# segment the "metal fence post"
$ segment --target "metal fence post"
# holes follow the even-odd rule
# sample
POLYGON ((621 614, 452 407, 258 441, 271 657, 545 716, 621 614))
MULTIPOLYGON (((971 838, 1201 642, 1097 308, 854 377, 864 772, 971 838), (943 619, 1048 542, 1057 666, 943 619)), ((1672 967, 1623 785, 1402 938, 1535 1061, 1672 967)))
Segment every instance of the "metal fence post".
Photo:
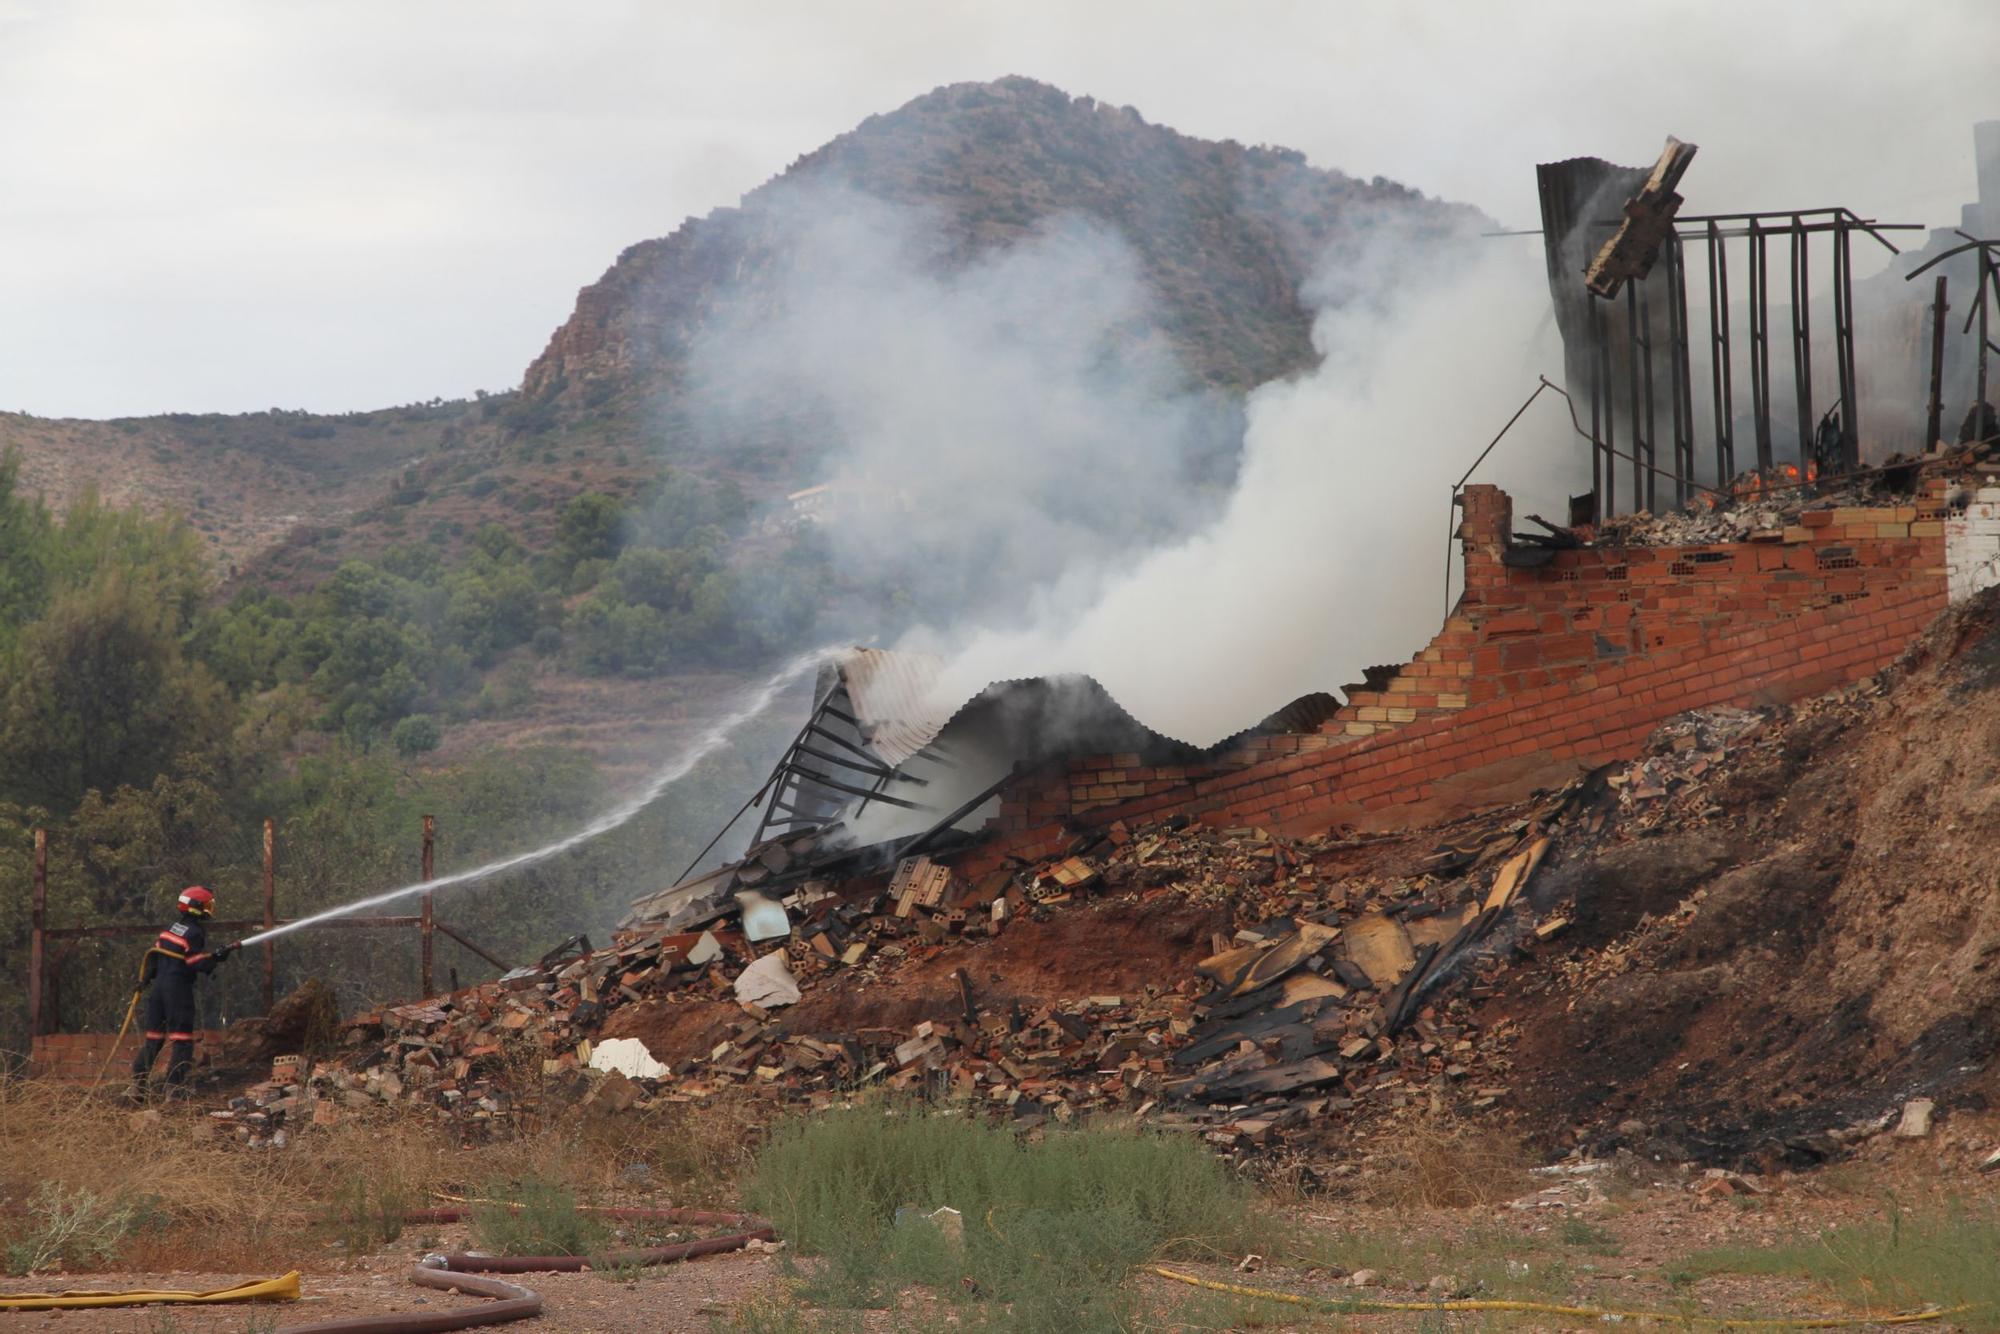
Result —
POLYGON ((1977 320, 1979 333, 1976 351, 1977 363, 1974 410, 1975 440, 1984 438, 1987 430, 1985 418, 1988 383, 1988 354, 1990 343, 1988 315, 1988 284, 1996 275, 1990 247, 1982 246, 1979 251, 1979 278, 1977 320))
POLYGON ((1924 452, 1928 453, 1937 447, 1942 437, 1942 392, 1944 363, 1945 317, 1948 310, 1947 297, 1947 276, 1941 272, 1936 279, 1932 309, 1931 354, 1927 424, 1924 452))
MULTIPOLYGON (((427 998, 433 994, 434 929, 433 894, 426 890, 421 897, 420 922, 420 979, 422 996, 427 998)), ((421 879, 426 882, 434 878, 435 816, 427 814, 423 816, 422 828, 421 879)))
MULTIPOLYGON (((267 817, 263 823, 263 837, 262 890, 264 931, 275 928, 275 820, 267 817)), ((268 1017, 275 1005, 276 955, 275 940, 267 940, 264 945, 262 994, 264 1012, 268 1017)))
POLYGON ((33 849, 31 907, 31 934, 27 984, 27 1009, 28 1031, 31 1040, 42 1033, 41 1023, 44 992, 46 906, 47 830, 37 827, 33 832, 33 849))

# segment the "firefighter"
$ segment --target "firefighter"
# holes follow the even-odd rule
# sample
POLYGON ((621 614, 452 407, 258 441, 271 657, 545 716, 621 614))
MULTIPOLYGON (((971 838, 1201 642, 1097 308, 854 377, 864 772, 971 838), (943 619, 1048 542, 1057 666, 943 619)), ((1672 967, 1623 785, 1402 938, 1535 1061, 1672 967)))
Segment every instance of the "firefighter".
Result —
POLYGON ((145 1097, 151 1071, 164 1043, 171 1046, 166 1082, 169 1097, 181 1091, 189 1076, 193 1059, 195 1018, 195 979, 210 972, 233 952, 233 945, 209 951, 203 920, 213 915, 214 897, 208 889, 195 885, 178 895, 179 919, 161 933, 146 957, 140 983, 146 987, 144 1042, 133 1064, 133 1096, 145 1097))

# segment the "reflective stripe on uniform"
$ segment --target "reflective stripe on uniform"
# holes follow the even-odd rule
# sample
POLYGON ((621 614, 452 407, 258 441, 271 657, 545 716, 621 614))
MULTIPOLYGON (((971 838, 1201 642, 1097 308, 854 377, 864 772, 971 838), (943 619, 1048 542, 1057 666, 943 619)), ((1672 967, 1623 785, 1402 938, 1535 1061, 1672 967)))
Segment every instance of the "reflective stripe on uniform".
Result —
POLYGON ((191 1032, 171 1032, 166 1036, 173 1041, 182 1041, 191 1042, 194 1040, 195 1034, 191 1032))
POLYGON ((167 1035, 162 1031, 157 1031, 147 1030, 144 1035, 145 1039, 152 1041, 158 1041, 165 1040, 167 1035))
POLYGON ((157 939, 161 946, 169 946, 184 954, 188 948, 185 940, 171 931, 162 931, 157 939))
POLYGON ((184 961, 190 965, 195 965, 211 957, 207 952, 190 956, 184 961))

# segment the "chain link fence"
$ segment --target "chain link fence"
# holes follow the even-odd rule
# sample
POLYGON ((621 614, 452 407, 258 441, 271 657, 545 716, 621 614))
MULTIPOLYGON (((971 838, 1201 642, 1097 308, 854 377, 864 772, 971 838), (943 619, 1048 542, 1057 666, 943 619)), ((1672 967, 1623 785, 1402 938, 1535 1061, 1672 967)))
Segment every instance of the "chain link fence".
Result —
MULTIPOLYGON (((406 895, 275 939, 269 952, 260 944, 231 957, 197 988, 200 1026, 211 1031, 260 1014, 311 978, 330 986, 343 1015, 477 984, 534 959, 581 930, 603 945, 634 899, 671 885, 693 862, 725 858, 748 837, 743 825, 712 850, 706 847, 793 739, 797 720, 774 710, 617 829, 549 858, 436 890, 429 985, 424 971, 423 892, 406 895)), ((188 885, 206 885, 217 897, 213 944, 234 942, 262 928, 266 901, 265 810, 242 803, 243 775, 169 775, 106 798, 91 792, 63 815, 0 803, 0 969, 18 981, 0 991, 0 1070, 31 1055, 30 997, 38 1033, 114 1033, 125 1015, 146 949, 176 915, 175 899, 188 885), (38 872, 36 830, 46 839, 38 872)), ((271 916, 282 923, 423 881, 432 866, 441 879, 570 836, 610 803, 603 781, 586 760, 558 752, 536 751, 409 783, 359 765, 303 766, 273 827, 268 873, 271 916), (438 812, 427 865, 424 811, 438 812)))
MULTIPOLYGON (((191 885, 206 885, 217 897, 208 937, 213 948, 326 906, 334 890, 355 883, 416 883, 432 867, 433 829, 429 819, 410 832, 406 847, 387 849, 366 868, 316 854, 310 839, 293 846, 275 821, 238 825, 213 820, 112 846, 34 828, 0 845, 0 899, 25 905, 12 946, 25 976, 20 1009, 6 1020, 22 1041, 1 1043, 25 1055, 37 1033, 116 1031, 125 1017, 147 951, 159 931, 176 919, 179 892, 191 885)), ((197 989, 198 1027, 211 1031, 264 1012, 308 978, 331 979, 343 1010, 425 995, 492 977, 506 966, 504 959, 449 922, 435 922, 426 894, 412 894, 370 915, 352 915, 301 929, 234 954, 197 989)))

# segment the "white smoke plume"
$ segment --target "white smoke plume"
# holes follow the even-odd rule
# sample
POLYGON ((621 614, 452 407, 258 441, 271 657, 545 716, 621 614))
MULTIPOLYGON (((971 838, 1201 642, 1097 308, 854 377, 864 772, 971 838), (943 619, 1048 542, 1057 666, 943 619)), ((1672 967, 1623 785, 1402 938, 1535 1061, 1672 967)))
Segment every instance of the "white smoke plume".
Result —
MULTIPOLYGON (((1450 487, 1538 382, 1562 368, 1539 244, 1465 234, 1424 238, 1393 208, 1351 223, 1324 259, 1311 291, 1320 368, 1248 396, 1235 487, 1222 497, 1200 486, 1223 414, 1187 388, 1159 334, 1136 265, 1116 235, 1073 218, 954 272, 940 262, 924 216, 844 193, 796 200, 797 262, 758 311, 709 341, 700 360, 710 410, 739 429, 752 403, 815 411, 834 441, 827 477, 876 501, 844 512, 831 527, 838 558, 864 567, 923 552, 929 581, 968 594, 904 634, 901 644, 947 655, 938 703, 949 709, 996 680, 1074 672, 1094 676, 1141 721, 1174 738, 1207 745, 1251 725, 1299 695, 1356 681, 1367 664, 1403 662, 1437 630, 1445 611, 1450 487)), ((1516 494, 1517 512, 1562 517, 1566 492, 1587 489, 1587 451, 1553 392, 1513 429, 1475 480, 1500 481, 1516 494)))
MULTIPOLYGON (((1545 373, 1559 373, 1560 355, 1538 249, 1475 237, 1411 247, 1390 218, 1328 257, 1312 296, 1322 305, 1314 336, 1323 364, 1309 376, 1260 388, 1250 396, 1240 481, 1220 519, 1184 542, 1162 547, 1128 569, 1107 573, 1091 599, 1078 604, 1052 591, 1031 630, 975 632, 962 646, 941 689, 960 695, 992 679, 1058 670, 1087 672, 1154 729, 1202 745, 1221 740, 1305 693, 1359 681, 1364 666, 1404 662, 1437 630, 1445 612, 1450 488, 1545 373)), ((1562 522, 1567 491, 1587 489, 1587 447, 1572 434, 1561 400, 1548 393, 1495 450, 1475 480, 1500 482, 1514 492, 1517 514, 1540 512, 1562 522)))
POLYGON ((704 432, 723 450, 777 431, 821 446, 833 558, 846 576, 918 610, 1004 623, 1024 611, 1031 591, 1182 533, 1218 509, 1242 426, 1235 404, 1189 384, 1160 333, 1136 261, 1115 234, 1087 217, 1061 216, 1025 241, 963 262, 952 255, 946 222, 938 214, 824 186, 787 188, 759 201, 777 235, 776 273, 736 299, 693 357, 693 400, 704 432))

